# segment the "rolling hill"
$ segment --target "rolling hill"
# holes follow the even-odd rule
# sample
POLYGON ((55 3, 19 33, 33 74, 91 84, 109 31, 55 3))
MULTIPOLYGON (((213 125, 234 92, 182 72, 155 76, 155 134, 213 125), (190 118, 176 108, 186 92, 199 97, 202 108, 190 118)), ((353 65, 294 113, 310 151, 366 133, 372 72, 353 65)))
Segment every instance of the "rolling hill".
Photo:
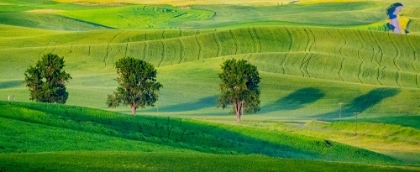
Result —
POLYGON ((401 20, 407 20, 408 35, 392 34, 385 26, 388 21, 383 9, 394 2, 389 0, 373 1, 331 0, 324 1, 302 0, 298 2, 265 0, 222 3, 218 0, 193 2, 187 1, 141 1, 104 1, 40 0, 32 1, 0 0, 0 170, 22 171, 22 164, 30 165, 29 171, 62 171, 69 167, 81 170, 154 170, 158 171, 167 170, 171 164, 177 164, 175 170, 185 171, 184 160, 192 163, 193 169, 208 171, 229 171, 224 166, 212 167, 223 162, 234 162, 238 169, 251 170, 266 167, 267 171, 274 171, 285 166, 289 169, 302 169, 323 171, 357 169, 371 171, 396 170, 417 170, 420 162, 419 146, 420 96, 420 68, 419 1, 402 1, 406 6, 401 13, 401 20), (157 80, 163 84, 156 106, 138 110, 139 115, 130 116, 128 107, 106 108, 105 100, 117 87, 114 61, 127 56, 142 59, 151 63, 158 69, 157 80), (246 114, 240 124, 235 123, 229 109, 216 109, 216 101, 219 95, 217 74, 221 72, 220 65, 226 60, 232 58, 245 59, 258 67, 261 79, 261 111, 255 114, 246 114), (29 103, 29 93, 23 82, 24 71, 45 53, 54 53, 65 58, 65 69, 74 78, 66 85, 69 92, 68 106, 51 104, 29 103), (83 161, 62 162, 67 157, 80 157, 83 161), (256 159, 260 160, 251 169, 247 163, 256 159), (125 166, 109 165, 113 160, 125 166), (202 162, 214 165, 204 169, 202 162), (140 164, 134 159, 142 159, 145 164, 140 164), (60 165, 46 167, 53 162, 60 165))
POLYGON ((2 131, 0 135, 0 169, 8 171, 33 170, 65 170, 76 171, 90 168, 90 170, 116 170, 124 168, 120 165, 106 165, 110 160, 123 163, 131 166, 132 170, 156 168, 163 171, 169 164, 176 165, 175 169, 226 170, 228 166, 214 166, 214 164, 227 160, 235 165, 237 169, 242 168, 247 171, 252 171, 256 169, 270 169, 275 170, 286 164, 290 168, 309 169, 315 166, 321 170, 354 169, 361 169, 366 168, 373 171, 388 170, 410 170, 410 168, 388 166, 406 163, 388 156, 327 140, 282 132, 229 124, 218 124, 178 118, 142 116, 129 116, 101 110, 60 105, 24 103, 0 102, 0 124, 2 131), (248 162, 253 159, 256 166, 249 168, 243 161, 248 162), (195 165, 181 165, 182 161, 192 160, 195 165), (69 157, 79 157, 62 165, 69 157), (255 156, 259 156, 263 159, 255 161, 255 156), (211 167, 204 167, 203 164, 213 164, 211 167), (360 164, 345 164, 341 162, 351 162, 360 164), (334 161, 334 164, 320 161, 334 161), (309 165, 300 166, 303 161, 309 165), (283 158, 292 158, 296 160, 287 160, 283 158), (56 165, 50 164, 56 160, 56 165))

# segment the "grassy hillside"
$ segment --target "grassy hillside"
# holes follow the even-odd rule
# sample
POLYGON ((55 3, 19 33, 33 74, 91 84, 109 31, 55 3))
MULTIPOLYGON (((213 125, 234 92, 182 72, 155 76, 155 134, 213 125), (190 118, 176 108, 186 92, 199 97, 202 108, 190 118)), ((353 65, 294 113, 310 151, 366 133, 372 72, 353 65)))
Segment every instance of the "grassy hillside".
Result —
POLYGON ((171 164, 175 165, 175 169, 195 169, 214 170, 241 169, 248 166, 247 170, 260 169, 274 170, 284 165, 289 169, 303 170, 316 167, 323 171, 352 168, 374 171, 387 170, 411 170, 407 167, 392 167, 384 165, 409 165, 399 160, 373 152, 327 140, 293 134, 286 132, 258 129, 254 127, 226 124, 221 124, 174 118, 142 116, 129 116, 116 113, 86 108, 58 105, 45 104, 0 102, 0 126, 3 132, 0 133, 0 169, 8 171, 20 170, 25 163, 25 170, 62 170, 68 168, 70 171, 88 169, 104 170, 128 168, 128 170, 149 169, 163 170, 171 164), (352 162, 357 162, 357 164, 328 163, 319 161, 352 162), (248 162, 253 159, 254 166, 250 168, 248 162), (111 161, 123 164, 109 166, 111 161), (61 164, 70 157, 79 157, 61 164), (220 165, 220 162, 228 162, 233 165, 220 165), (278 157, 291 158, 296 160, 277 159, 278 157), (187 166, 183 165, 187 159, 191 163, 187 166), (213 165, 219 162, 219 166, 213 165))
MULTIPOLYGON (((181 1, 172 2, 158 1, 142 1, 142 5, 137 1, 104 1, 100 3, 93 1, 65 1, 68 3, 59 3, 52 1, 30 1, 2 0, 0 19, 0 24, 40 28, 55 30, 70 30, 77 31, 107 29, 198 29, 233 28, 255 26, 292 25, 311 26, 346 27, 385 31, 387 20, 385 9, 394 2, 388 1, 308 1, 297 1, 300 3, 292 3, 288 1, 259 1, 219 3, 206 1, 198 1, 188 2, 188 5, 181 1), (254 5, 245 5, 249 3, 254 5)), ((406 7, 401 14, 408 22, 407 30, 412 34, 418 34, 418 16, 416 12, 420 7, 415 1, 401 1, 406 7)))
POLYGON ((343 163, 338 163, 315 161, 286 159, 272 158, 261 156, 231 155, 199 154, 163 153, 120 152, 90 152, 59 152, 57 153, 36 153, 0 155, 0 167, 8 171, 103 171, 192 171, 258 171, 262 170, 267 171, 318 171, 322 172, 329 171, 375 171, 379 172, 384 171, 396 172, 409 171, 417 171, 413 168, 403 167, 390 167, 343 163))
POLYGON ((420 152, 418 145, 420 131, 418 127, 419 120, 417 116, 412 116, 410 117, 388 117, 385 119, 393 119, 392 121, 388 121, 376 119, 357 119, 342 121, 312 121, 304 123, 300 122, 288 122, 288 123, 269 121, 259 122, 258 123, 252 122, 243 123, 244 125, 277 131, 286 131, 289 133, 293 133, 323 139, 331 140, 370 150, 401 159, 410 162, 419 164, 420 160, 420 156, 416 152, 420 152), (401 123, 399 125, 389 123, 401 123))
MULTIPOLYGON (((333 145, 326 145, 324 140, 316 139, 279 132, 269 132, 262 130, 237 126, 206 123, 181 119, 173 119, 164 117, 128 116, 115 113, 91 109, 53 105, 10 103, 2 102, 1 114, 3 131, 2 135, 4 142, 1 142, 2 152, 10 153, 15 152, 40 152, 94 149, 92 150, 115 150, 114 146, 108 145, 102 142, 97 142, 98 146, 90 144, 102 136, 104 140, 109 137, 114 138, 105 142, 116 144, 118 149, 119 139, 126 139, 136 141, 141 145, 146 142, 140 151, 154 151, 153 146, 159 151, 168 151, 168 147, 175 147, 174 151, 181 151, 186 149, 204 152, 228 154, 260 154, 275 157, 327 160, 358 162, 386 163, 399 162, 391 158, 364 150, 336 143, 328 143, 333 145), (68 142, 76 138, 85 138, 87 143, 80 139, 76 147, 68 142), (94 135, 91 141, 87 135, 94 135)), ((126 142, 120 146, 123 151, 125 146, 131 142, 126 142)))
MULTIPOLYGON (((214 3, 204 5, 200 3, 185 6, 153 5, 147 4, 139 5, 127 4, 118 2, 114 3, 93 4, 87 3, 60 3, 49 1, 34 1, 24 2, 11 0, 7 1, 3 0, 4 2, 0 9, 0 24, 50 29, 57 30, 91 30, 117 28, 120 29, 202 29, 207 28, 211 29, 223 27, 233 27, 275 25, 295 25, 339 27, 357 27, 374 25, 382 25, 386 24, 387 17, 384 12, 389 3, 367 1, 353 2, 327 3, 295 4, 283 3, 277 0, 275 5, 263 6, 227 4, 223 5, 214 3), (336 9, 340 9, 338 13, 336 9)), ((405 14, 410 18, 417 16, 409 12, 405 14)), ((418 7, 410 7, 414 10, 418 7)))
POLYGON ((231 166, 251 171, 262 168, 274 171, 283 168, 291 170, 347 171, 351 170, 384 171, 419 170, 420 116, 420 70, 419 66, 420 38, 418 32, 420 0, 401 0, 405 6, 399 19, 407 21, 407 35, 392 34, 385 26, 388 20, 384 10, 395 1, 388 0, 368 1, 336 0, 302 0, 298 2, 261 0, 232 1, 220 4, 220 0, 204 1, 121 1, 23 0, 0 0, 0 171, 65 171, 80 170, 87 171, 120 170, 133 171, 143 170, 158 171, 166 170, 229 171, 231 166), (114 62, 128 56, 145 60, 157 67, 157 80, 163 84, 156 106, 139 110, 136 116, 124 115, 130 111, 128 107, 110 109, 105 106, 106 96, 116 89, 114 62), (221 72, 220 65, 230 58, 245 59, 257 66, 261 77, 261 111, 255 114, 245 114, 241 123, 235 123, 230 109, 216 109, 216 102, 219 95, 217 74, 221 72), (69 92, 68 106, 52 104, 29 103, 29 93, 23 82, 23 72, 45 53, 54 53, 65 58, 65 69, 74 78, 66 85, 69 92))
POLYGON ((146 60, 158 67, 158 79, 164 86, 161 92, 161 98, 156 108, 145 109, 144 113, 155 114, 160 108, 160 113, 192 116, 197 117, 201 114, 213 114, 210 116, 223 116, 229 112, 215 109, 215 101, 218 95, 217 74, 220 70, 220 64, 227 58, 245 58, 258 67, 262 76, 262 114, 269 115, 261 117, 256 114, 255 118, 278 119, 321 119, 338 117, 338 103, 345 103, 342 113, 344 117, 352 117, 354 112, 361 112, 361 117, 377 117, 385 113, 393 116, 418 115, 418 76, 418 36, 410 35, 405 36, 385 33, 359 30, 312 27, 254 27, 217 31, 213 30, 124 30, 77 32, 50 32, 38 31, 42 37, 13 36, 14 32, 4 32, 1 43, 2 60, 0 72, 2 100, 7 100, 7 95, 14 95, 19 100, 28 100, 28 92, 22 83, 24 70, 36 61, 42 54, 50 52, 64 56, 66 61, 66 69, 74 78, 68 85, 70 95, 69 104, 101 108, 106 108, 104 102, 107 94, 111 94, 116 87, 114 61, 125 56, 130 56, 146 60), (307 98, 307 94, 314 95, 307 98))

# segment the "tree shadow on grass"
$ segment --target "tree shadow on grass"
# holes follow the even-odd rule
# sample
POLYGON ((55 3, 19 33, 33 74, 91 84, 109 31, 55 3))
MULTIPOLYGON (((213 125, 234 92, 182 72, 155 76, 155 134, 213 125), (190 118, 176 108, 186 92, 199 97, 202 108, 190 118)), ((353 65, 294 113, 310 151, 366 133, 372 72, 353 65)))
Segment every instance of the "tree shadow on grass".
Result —
MULTIPOLYGON (((309 151, 301 148, 297 148, 285 143, 278 143, 268 140, 256 138, 249 136, 230 130, 232 126, 219 124, 215 124, 179 118, 127 115, 120 114, 101 110, 78 107, 66 106, 58 104, 42 104, 14 102, 12 103, 0 101, 0 105, 7 103, 8 107, 14 107, 19 110, 9 111, 12 113, 22 113, 20 111, 31 112, 38 114, 49 114, 38 118, 34 117, 27 118, 11 114, 12 118, 50 127, 69 129, 87 133, 100 134, 119 138, 152 143, 156 143, 156 150, 160 145, 192 150, 201 152, 227 154, 260 154, 275 157, 312 159, 320 156, 318 152, 309 151)), ((309 144, 313 141, 295 137, 301 141, 309 144)), ((276 135, 276 137, 282 137, 289 138, 289 135, 276 135)), ((43 151, 51 151, 50 147, 45 146, 43 151)), ((236 129, 246 129, 243 126, 236 129)), ((326 147, 321 144, 320 148, 326 147)), ((321 140, 317 142, 323 143, 321 140)))
POLYGON ((370 118, 359 120, 364 122, 377 123, 382 123, 399 125, 407 127, 411 127, 416 129, 420 129, 420 116, 413 116, 409 115, 411 116, 390 116, 374 118, 370 118))
MULTIPOLYGON (((332 141, 299 136, 285 132, 271 131, 256 128, 237 125, 222 124, 178 118, 126 115, 102 110, 72 106, 66 106, 59 104, 49 104, 13 102, 6 102, 13 110, 9 109, 2 109, 5 111, 13 114, 1 113, 2 115, 6 114, 13 119, 24 121, 38 125, 44 125, 49 128, 53 127, 73 130, 88 133, 110 136, 118 138, 151 143, 156 144, 152 147, 146 148, 148 152, 161 151, 159 146, 168 146, 188 150, 217 154, 256 155, 286 158, 306 159, 311 160, 318 159, 354 162, 376 162, 380 163, 389 162, 396 163, 397 160, 380 154, 361 149, 343 146, 344 145, 332 141), (25 113, 44 114, 46 115, 15 115, 23 112, 25 113)), ((117 142, 115 145, 108 145, 104 150, 126 150, 133 151, 133 147, 125 148, 117 142)), ((51 146, 42 146, 44 152, 55 151, 68 151, 69 149, 60 147, 51 149, 51 146)), ((80 150, 88 150, 92 148, 79 147, 80 150)), ((27 134, 40 135, 36 131, 27 134)), ((6 103, 0 101, 0 105, 6 103)))
MULTIPOLYGON (((338 118, 341 113, 341 117, 348 117, 353 116, 357 113, 361 113, 381 102, 383 100, 390 97, 396 96, 400 91, 399 89, 393 88, 377 88, 364 95, 362 95, 356 98, 350 103, 346 104, 345 103, 342 105, 341 112, 339 108, 340 107, 337 107, 337 111, 327 113, 319 115, 316 115, 317 119, 329 119, 338 118)), ((338 102, 337 105, 338 106, 338 102)))
POLYGON ((165 106, 161 107, 157 107, 155 106, 154 108, 143 110, 139 109, 138 113, 139 112, 154 112, 157 110, 160 112, 181 112, 198 110, 210 107, 216 107, 217 100, 218 96, 212 96, 208 97, 202 98, 196 101, 192 102, 183 103, 175 105, 165 106))
POLYGON ((325 96, 325 95, 321 90, 314 88, 304 88, 296 91, 278 100, 271 104, 269 104, 261 108, 263 112, 267 113, 269 112, 281 110, 294 110, 302 108, 306 105, 315 102, 325 96))
POLYGON ((17 87, 24 85, 24 82, 21 80, 13 80, 9 81, 6 81, 0 82, 0 89, 6 89, 10 88, 17 87))

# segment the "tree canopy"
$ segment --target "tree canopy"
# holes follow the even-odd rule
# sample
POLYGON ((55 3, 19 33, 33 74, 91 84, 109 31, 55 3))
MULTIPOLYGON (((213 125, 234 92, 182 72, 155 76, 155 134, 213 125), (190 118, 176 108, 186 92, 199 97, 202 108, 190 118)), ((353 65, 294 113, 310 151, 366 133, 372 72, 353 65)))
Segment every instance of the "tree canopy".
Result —
POLYGON ((64 67, 64 57, 60 57, 55 54, 50 53, 44 55, 36 64, 35 66, 31 66, 24 72, 25 78, 24 82, 29 89, 30 93, 30 100, 35 100, 38 102, 43 102, 52 103, 54 102, 64 104, 68 98, 69 93, 66 90, 65 84, 68 80, 72 78, 69 74, 65 72, 64 67))
POLYGON ((125 105, 130 105, 132 114, 135 114, 138 107, 144 108, 146 106, 154 106, 154 103, 158 100, 158 96, 156 93, 162 86, 156 79, 157 72, 152 64, 146 62, 142 60, 136 59, 130 57, 126 57, 118 60, 115 64, 116 66, 118 76, 116 80, 119 85, 113 95, 109 95, 106 102, 109 107, 116 107, 121 103, 125 105))
POLYGON ((260 92, 258 85, 261 79, 257 70, 257 67, 249 63, 245 60, 230 59, 225 61, 220 68, 224 71, 218 75, 222 82, 220 84, 221 95, 218 100, 218 107, 225 108, 232 103, 234 112, 235 112, 237 121, 240 121, 243 111, 248 112, 254 113, 260 110, 260 102, 259 98, 260 92))

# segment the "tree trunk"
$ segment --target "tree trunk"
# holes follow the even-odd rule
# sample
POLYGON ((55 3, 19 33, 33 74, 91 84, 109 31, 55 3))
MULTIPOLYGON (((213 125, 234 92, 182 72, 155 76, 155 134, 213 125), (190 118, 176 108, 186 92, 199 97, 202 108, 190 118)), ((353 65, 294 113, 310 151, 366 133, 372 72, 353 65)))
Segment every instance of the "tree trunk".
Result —
POLYGON ((241 102, 234 102, 234 107, 236 115, 236 118, 237 122, 240 122, 243 111, 243 101, 239 101, 241 102))
POLYGON ((131 112, 133 115, 136 114, 136 107, 132 105, 131 106, 131 112))

